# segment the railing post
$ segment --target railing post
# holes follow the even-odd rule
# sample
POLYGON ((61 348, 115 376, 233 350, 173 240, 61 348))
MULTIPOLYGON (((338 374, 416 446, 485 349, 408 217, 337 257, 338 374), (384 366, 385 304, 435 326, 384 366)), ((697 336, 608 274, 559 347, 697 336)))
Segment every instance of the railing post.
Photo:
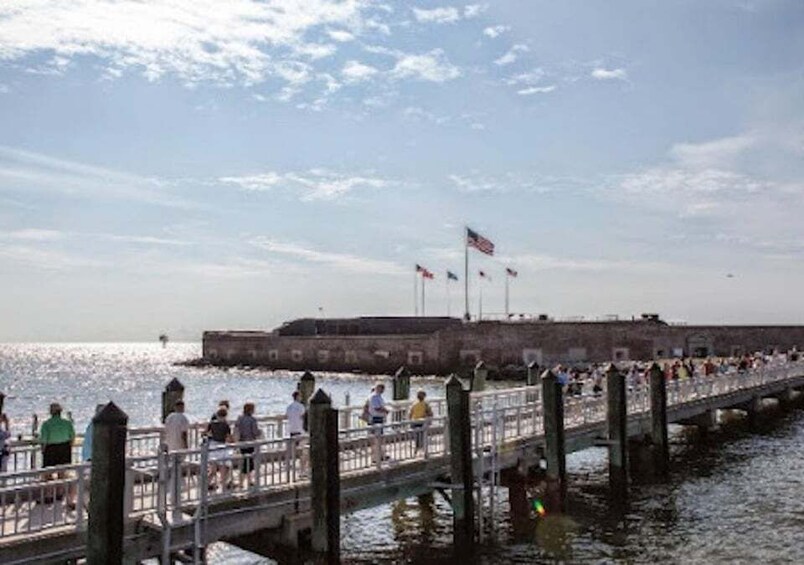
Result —
POLYGON ((614 364, 610 364, 606 374, 607 384, 607 409, 609 466, 609 480, 612 493, 616 499, 624 500, 627 495, 628 477, 628 444, 627 421, 627 398, 625 377, 614 364))
POLYGON ((311 469, 311 499, 313 520, 312 531, 312 550, 322 555, 328 563, 340 563, 340 485, 338 429, 338 412, 331 407, 331 398, 320 388, 310 400, 310 447, 311 469))
POLYGON ((541 376, 542 388, 543 423, 545 443, 545 457, 547 464, 546 476, 547 480, 547 491, 546 501, 551 511, 563 512, 566 492, 566 464, 564 426, 564 405, 562 388, 555 374, 549 370, 541 376))
POLYGON ((87 561, 90 565, 123 564, 124 506, 126 475, 125 453, 128 416, 111 401, 93 419, 92 472, 90 487, 89 518, 87 545, 87 561))
POLYGON ((162 404, 161 421, 164 422, 168 415, 174 411, 176 402, 183 399, 185 387, 183 385, 177 378, 173 378, 168 384, 162 393, 162 404))
POLYGON ((535 361, 533 361, 527 365, 527 380, 526 382, 527 386, 535 386, 539 385, 539 364, 535 361))
POLYGON ((483 392, 486 388, 486 384, 488 373, 488 369, 483 361, 479 361, 475 367, 470 382, 470 388, 471 392, 483 392))
POLYGON ((649 370, 650 378, 651 441, 654 447, 654 465, 657 473, 661 476, 666 476, 669 468, 669 452, 667 418, 667 398, 666 381, 664 373, 658 364, 654 363, 649 370))
POLYGON ((454 548, 458 559, 473 555, 475 541, 474 528, 473 472, 472 465, 469 395, 458 378, 453 374, 446 383, 446 391, 448 410, 447 424, 449 428, 450 462, 452 489, 453 524, 454 534, 454 548))

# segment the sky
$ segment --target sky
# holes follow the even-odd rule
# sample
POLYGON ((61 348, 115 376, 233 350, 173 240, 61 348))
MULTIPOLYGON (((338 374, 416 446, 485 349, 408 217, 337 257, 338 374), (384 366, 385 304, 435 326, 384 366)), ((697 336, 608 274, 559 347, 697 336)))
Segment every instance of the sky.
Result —
POLYGON ((0 341, 151 341, 165 331, 173 339, 198 340, 206 329, 268 329, 298 316, 413 315, 415 263, 436 275, 426 286, 426 314, 445 315, 463 313, 465 225, 496 243, 495 257, 470 252, 470 310, 494 315, 504 312, 505 267, 519 272, 509 283, 511 312, 589 318, 657 312, 667 321, 691 323, 804 323, 804 306, 797 294, 804 285, 804 7, 800 0, 540 1, 449 2, 344 0, 115 0, 4 0, 0 5, 0 341), (461 278, 448 286, 447 269, 461 278), (481 268, 492 280, 479 281, 481 268))

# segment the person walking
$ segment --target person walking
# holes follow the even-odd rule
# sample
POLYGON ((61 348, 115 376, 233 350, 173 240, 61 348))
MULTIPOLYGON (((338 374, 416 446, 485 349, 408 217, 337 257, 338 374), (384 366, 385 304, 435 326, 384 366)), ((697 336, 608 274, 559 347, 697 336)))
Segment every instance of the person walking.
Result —
POLYGON ((373 390, 373 394, 369 397, 368 402, 369 414, 370 420, 369 424, 373 427, 373 434, 374 438, 373 445, 373 456, 375 461, 390 459, 384 453, 380 443, 380 438, 383 434, 383 428, 386 417, 389 411, 386 406, 382 395, 385 389, 385 385, 380 383, 375 386, 373 390))
POLYGON ((214 419, 210 421, 207 430, 207 437, 209 445, 208 489, 216 490, 215 478, 216 472, 222 490, 227 490, 232 486, 228 481, 231 462, 231 454, 226 444, 233 442, 231 427, 227 419, 228 413, 225 407, 220 406, 215 414, 214 419))
POLYGON ((305 431, 306 406, 300 402, 300 392, 297 390, 292 393, 292 400, 286 409, 287 430, 290 438, 288 445, 288 461, 295 462, 298 453, 299 465, 299 472, 302 477, 307 474, 307 454, 302 443, 302 438, 305 431))
MULTIPOLYGON (((263 436, 256 419, 253 415, 255 411, 255 407, 254 403, 249 402, 244 404, 242 413, 235 422, 234 431, 234 438, 236 442, 252 442, 257 440, 263 436)), ((240 447, 240 452, 242 456, 241 467, 241 471, 239 479, 239 486, 242 488, 246 479, 252 485, 252 473, 254 469, 254 460, 253 455, 255 451, 255 446, 240 447)))
POLYGON ((429 418, 433 418, 433 413, 431 407, 426 401, 426 394, 424 390, 417 391, 417 401, 411 407, 409 413, 409 419, 413 421, 411 427, 416 431, 415 438, 415 446, 417 450, 423 449, 424 443, 424 428, 428 423, 429 418))
POLYGON ((190 425, 189 421, 185 413, 185 404, 183 400, 177 400, 174 406, 174 410, 165 418, 163 437, 163 442, 167 447, 169 451, 176 451, 188 449, 189 445, 188 436, 190 425))
MULTIPOLYGON (((62 406, 58 403, 52 403, 49 408, 51 417, 40 426, 39 441, 42 447, 43 459, 43 467, 45 468, 68 465, 72 462, 72 448, 75 438, 75 432, 73 424, 70 420, 62 418, 62 406)), ((67 505, 69 509, 75 510, 74 493, 70 487, 66 487, 67 505)), ((55 473, 56 479, 65 479, 66 471, 60 470, 55 473)), ((52 480, 54 472, 45 472, 44 480, 52 480)), ((56 488, 54 494, 58 497, 60 489, 56 488)), ((47 496, 44 502, 53 502, 47 496)))
POLYGON ((10 424, 8 417, 5 413, 0 413, 0 472, 3 473, 7 472, 7 466, 10 454, 8 443, 11 438, 11 434, 9 430, 10 424))

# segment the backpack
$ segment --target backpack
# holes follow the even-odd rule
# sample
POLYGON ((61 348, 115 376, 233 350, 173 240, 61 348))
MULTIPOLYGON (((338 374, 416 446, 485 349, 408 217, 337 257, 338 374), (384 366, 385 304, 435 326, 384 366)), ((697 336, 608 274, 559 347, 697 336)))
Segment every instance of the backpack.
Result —
POLYGON ((370 419, 370 414, 369 401, 367 400, 364 405, 363 408, 362 412, 359 417, 359 419, 366 423, 369 423, 371 418, 370 419))

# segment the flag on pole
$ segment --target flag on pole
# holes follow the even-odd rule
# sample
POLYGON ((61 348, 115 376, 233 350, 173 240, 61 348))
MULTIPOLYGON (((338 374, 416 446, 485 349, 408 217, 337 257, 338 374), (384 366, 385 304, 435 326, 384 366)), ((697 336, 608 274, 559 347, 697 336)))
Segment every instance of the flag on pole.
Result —
POLYGON ((426 269, 420 265, 416 263, 415 268, 417 273, 422 273, 427 270, 426 269))
POLYGON ((427 269, 423 269, 422 274, 423 278, 428 279, 434 279, 434 274, 428 270, 427 269))
POLYGON ((472 247, 485 254, 493 256, 495 247, 493 242, 467 227, 466 230, 466 243, 468 247, 472 247))
POLYGON ((452 280, 457 281, 459 280, 457 275, 452 272, 448 270, 447 273, 447 280, 452 280))
POLYGON ((488 275, 482 270, 480 270, 479 273, 480 278, 485 278, 491 281, 491 277, 488 275))
POLYGON ((515 270, 510 268, 506 268, 506 274, 509 276, 514 277, 514 278, 518 276, 518 272, 515 270))

